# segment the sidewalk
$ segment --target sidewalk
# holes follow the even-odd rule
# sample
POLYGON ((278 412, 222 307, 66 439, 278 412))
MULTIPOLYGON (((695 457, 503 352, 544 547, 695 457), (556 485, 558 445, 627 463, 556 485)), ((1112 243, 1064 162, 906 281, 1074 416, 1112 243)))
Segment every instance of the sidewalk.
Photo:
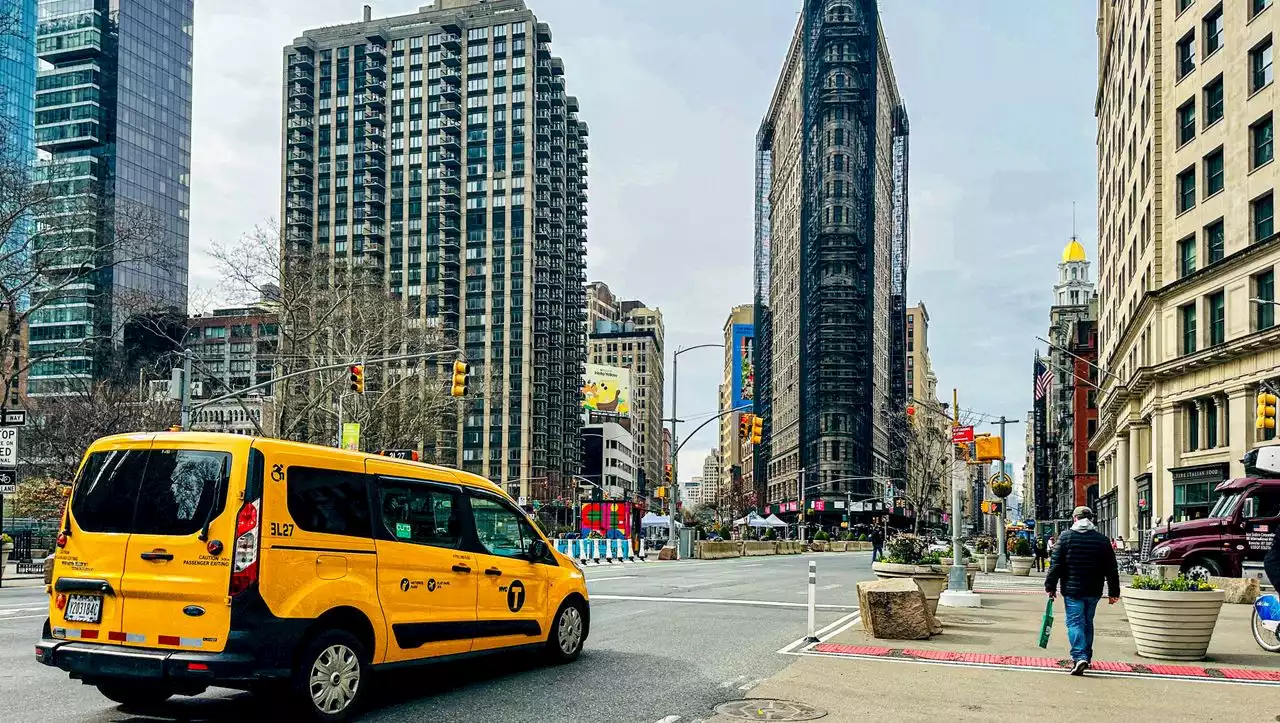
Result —
MULTIPOLYGON (((1055 602, 1055 626, 1047 650, 1036 644, 1046 598, 1019 590, 982 593, 983 607, 976 609, 938 609, 944 633, 924 641, 875 640, 859 624, 796 652, 797 661, 751 691, 752 698, 797 701, 828 711, 824 720, 892 719, 897 720, 1011 720, 1017 718, 1082 719, 1123 717, 1129 721, 1275 720, 1280 708, 1280 655, 1269 654, 1257 647, 1250 630, 1251 605, 1226 605, 1222 610, 1206 661, 1194 664, 1169 664, 1137 657, 1121 603, 1109 607, 1104 600, 1096 615, 1095 668, 1082 678, 1067 675, 1068 649, 1062 601, 1055 602)), ((726 723, 734 718, 720 715, 710 720, 726 723)))
POLYGON ((11 562, 5 566, 3 577, 0 581, 4 588, 15 587, 26 587, 43 586, 43 573, 18 575, 16 572, 16 565, 11 562))

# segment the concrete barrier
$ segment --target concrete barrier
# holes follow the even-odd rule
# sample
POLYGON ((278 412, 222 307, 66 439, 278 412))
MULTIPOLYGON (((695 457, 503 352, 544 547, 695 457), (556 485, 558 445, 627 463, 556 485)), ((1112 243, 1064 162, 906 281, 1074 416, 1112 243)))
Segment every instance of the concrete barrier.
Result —
POLYGON ((777 554, 776 543, 765 541, 744 541, 742 544, 742 556, 758 556, 773 555, 777 554))
POLYGON ((844 541, 830 541, 828 544, 828 549, 833 552, 845 552, 847 548, 848 542, 844 541))
POLYGON ((697 555, 699 559, 709 560, 741 557, 741 553, 738 543, 734 542, 722 542, 700 541, 697 547, 697 555))

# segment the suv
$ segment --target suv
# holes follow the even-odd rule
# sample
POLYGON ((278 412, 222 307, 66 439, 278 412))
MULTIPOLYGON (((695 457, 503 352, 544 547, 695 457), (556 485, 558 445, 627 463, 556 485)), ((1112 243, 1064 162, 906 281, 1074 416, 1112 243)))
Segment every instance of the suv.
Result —
POLYGON ((577 658, 590 628, 585 578, 573 560, 553 550, 527 517, 494 483, 461 471, 344 450, 229 434, 160 433, 111 436, 92 444, 80 469, 58 538, 49 615, 35 652, 38 662, 63 669, 120 704, 154 704, 176 694, 195 695, 213 685, 252 691, 285 689, 312 720, 339 721, 352 715, 375 669, 519 647, 537 648, 558 662, 577 658))
MULTIPOLYGON (((1270 549, 1280 523, 1280 479, 1264 476, 1249 476, 1221 482, 1214 490, 1220 495, 1207 518, 1168 524, 1153 531, 1150 562, 1161 565, 1177 565, 1188 575, 1242 577, 1246 563, 1260 563, 1270 549)), ((1253 475, 1275 475, 1280 473, 1280 446, 1254 449, 1244 459, 1247 473, 1253 475)))

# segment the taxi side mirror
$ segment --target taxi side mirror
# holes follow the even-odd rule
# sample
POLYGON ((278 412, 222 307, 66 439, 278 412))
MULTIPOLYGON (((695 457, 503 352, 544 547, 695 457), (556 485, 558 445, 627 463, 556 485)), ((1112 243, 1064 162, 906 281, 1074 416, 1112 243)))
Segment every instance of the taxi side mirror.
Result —
POLYGON ((549 549, 546 543, 541 539, 536 539, 529 544, 529 554, 531 559, 535 561, 543 560, 547 558, 549 554, 549 549))

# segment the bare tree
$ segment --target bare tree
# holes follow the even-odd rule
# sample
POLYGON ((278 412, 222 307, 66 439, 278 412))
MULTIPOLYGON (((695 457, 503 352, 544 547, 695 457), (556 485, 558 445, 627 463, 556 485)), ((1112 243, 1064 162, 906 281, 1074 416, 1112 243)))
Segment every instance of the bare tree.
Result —
POLYGON ((178 422, 178 409, 176 403, 168 401, 139 400, 132 388, 109 382, 86 382, 76 393, 29 399, 30 416, 22 438, 21 462, 26 468, 24 476, 43 477, 68 482, 74 477, 85 450, 96 440, 105 436, 129 432, 160 431, 178 422))
MULTIPOLYGON (((275 357, 276 377, 331 364, 357 364, 372 358, 446 350, 441 329, 426 326, 407 304, 388 290, 381 271, 356 259, 332 259, 282 239, 277 226, 258 227, 233 243, 215 246, 212 255, 228 284, 227 295, 252 303, 262 303, 277 315, 280 329, 279 347, 275 357)), ((332 445, 339 433, 337 411, 341 403, 343 421, 361 423, 362 445, 367 448, 423 448, 427 459, 453 461, 440 442, 452 440, 457 403, 447 392, 439 358, 366 366, 366 394, 349 394, 347 369, 301 375, 274 386, 279 417, 277 427, 280 437, 332 445)))
MULTIPOLYGON (((917 408, 921 410, 906 430, 907 477, 900 493, 915 512, 913 528, 918 533, 922 517, 931 509, 949 509, 951 484, 957 465, 962 466, 966 464, 965 460, 957 458, 955 445, 951 441, 951 420, 939 409, 930 409, 918 403, 917 408)), ((973 414, 961 410, 960 425, 973 424, 973 414)))

